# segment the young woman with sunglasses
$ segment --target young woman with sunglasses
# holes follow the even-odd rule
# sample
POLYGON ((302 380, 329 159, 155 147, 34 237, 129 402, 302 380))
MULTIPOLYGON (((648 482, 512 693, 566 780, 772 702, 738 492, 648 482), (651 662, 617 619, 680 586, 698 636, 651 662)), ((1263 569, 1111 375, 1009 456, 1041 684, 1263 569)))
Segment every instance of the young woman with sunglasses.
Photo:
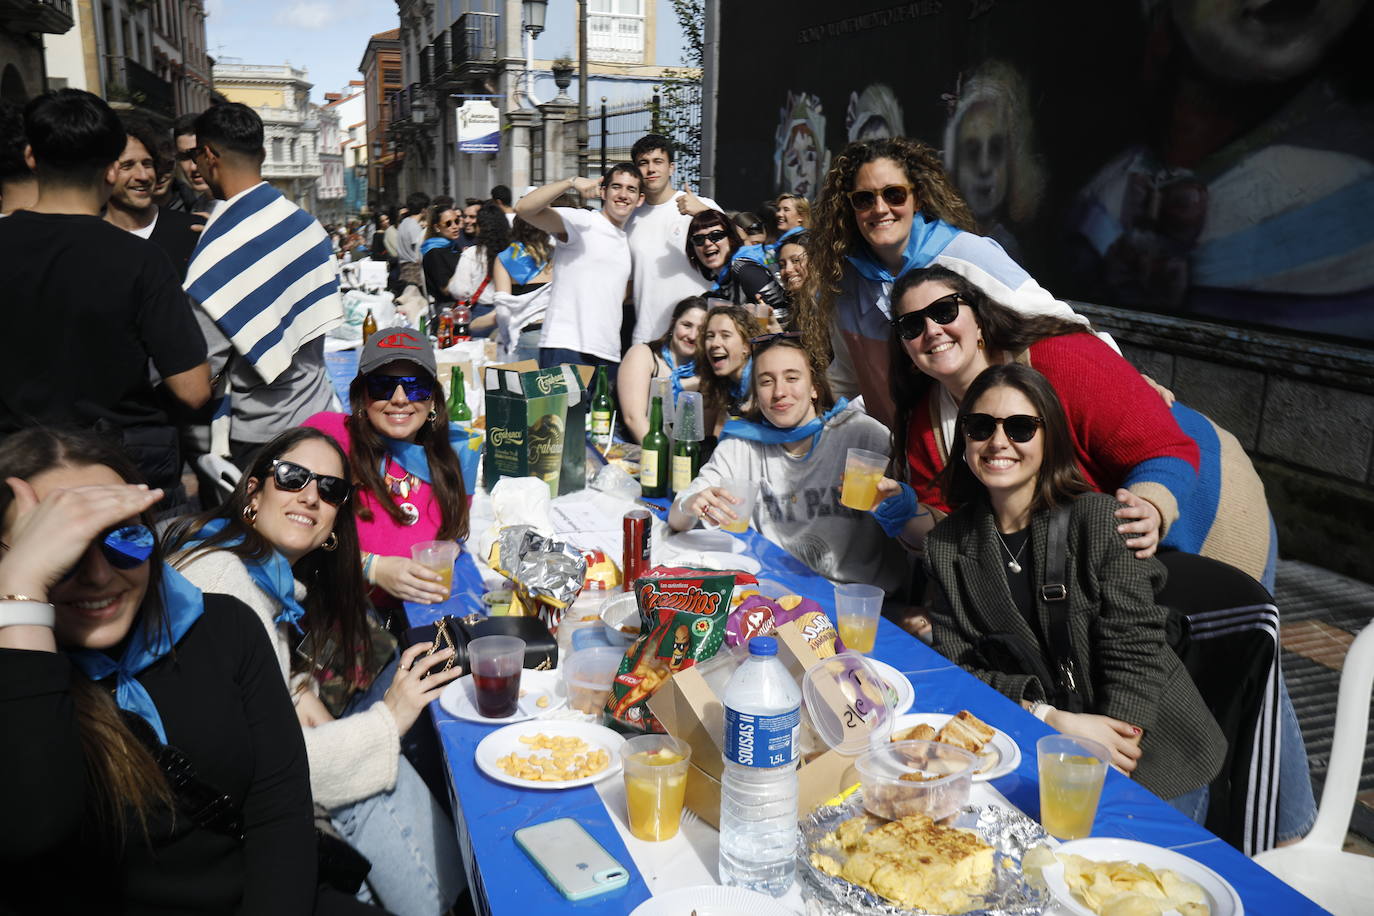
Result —
POLYGON ((816 305, 802 328, 808 346, 822 353, 830 347, 832 327, 837 327, 850 354, 867 411, 886 424, 893 416, 888 387, 887 325, 891 314, 889 292, 896 279, 911 270, 937 263, 973 280, 998 301, 1027 316, 1048 315, 1088 324, 1043 288, 993 241, 975 234, 975 220, 943 169, 938 153, 918 141, 897 137, 853 142, 832 162, 812 221, 808 286, 816 305))
POLYGON ((105 442, 87 434, 31 428, 6 438, 0 452, 0 718, 7 745, 0 768, 4 815, 13 826, 4 842, 0 910, 25 913, 194 912, 310 913, 316 905, 316 850, 305 749, 280 675, 259 621, 235 596, 202 593, 164 563, 149 511, 162 492, 144 487, 132 462, 105 442), (163 768, 181 768, 182 779, 169 785, 163 768))
POLYGON ((462 216, 458 210, 451 208, 432 207, 430 214, 426 234, 421 246, 421 262, 427 288, 434 299, 435 307, 441 309, 452 305, 454 300, 446 288, 458 265, 460 254, 456 244, 462 225, 462 216))
POLYGON ((753 527, 821 575, 837 582, 861 582, 879 585, 891 593, 908 579, 909 563, 900 547, 886 536, 870 514, 841 506, 838 495, 849 447, 886 453, 889 434, 877 421, 842 401, 837 404, 825 379, 794 333, 759 337, 754 343, 754 364, 751 383, 753 406, 746 417, 727 421, 719 444, 696 478, 671 506, 668 522, 674 530, 686 530, 696 524, 719 525, 734 521, 736 498, 721 485, 726 478, 759 480, 760 490, 752 518, 753 527))
POLYGON ((689 262, 712 286, 703 294, 706 298, 723 300, 736 305, 745 305, 753 311, 771 313, 771 308, 758 296, 750 300, 733 265, 735 259, 740 258, 758 265, 758 270, 765 271, 768 254, 762 245, 746 243, 738 225, 718 210, 708 209, 695 214, 688 226, 686 251, 689 262))
MULTIPOLYGON (((1169 409, 1148 382, 1112 348, 1077 324, 1050 317, 1029 319, 994 301, 962 276, 938 266, 905 274, 893 288, 894 320, 890 329, 891 395, 898 411, 893 426, 894 453, 906 456, 895 469, 904 482, 884 481, 879 491, 892 495, 874 511, 894 531, 919 503, 940 515, 954 508, 936 480, 954 460, 955 416, 970 384, 988 367, 1015 362, 1036 367, 1052 385, 1067 414, 1074 459, 1090 488, 1116 496, 1118 530, 1141 559, 1162 547, 1205 555, 1243 570, 1273 592, 1277 552, 1276 533, 1268 511, 1263 485, 1238 440, 1206 417, 1177 402, 1169 409)), ((1286 688, 1280 690, 1281 743, 1279 838, 1286 841, 1304 835, 1316 814, 1304 747, 1286 688)), ((905 531, 908 540, 917 540, 928 519, 914 514, 905 531)))
MULTIPOLYGON (((623 423, 635 441, 641 441, 647 432, 651 381, 660 377, 670 377, 672 381, 674 404, 680 392, 698 390, 699 380, 696 370, 697 343, 704 327, 707 305, 706 300, 700 297, 688 297, 677 303, 672 312, 668 331, 656 339, 644 344, 636 344, 627 351, 617 372, 616 393, 623 423)), ((664 405, 665 412, 671 409, 671 405, 664 405)))
POLYGON ((386 594, 372 593, 378 606, 397 606, 400 601, 432 603, 448 598, 437 574, 411 559, 411 545, 421 541, 441 539, 464 540, 468 533, 468 490, 450 438, 444 388, 436 378, 437 365, 430 343, 404 328, 378 330, 365 344, 359 360, 359 373, 349 386, 351 414, 325 412, 310 417, 304 425, 326 432, 348 452, 357 489, 358 532, 366 580, 386 594))
POLYGON ((463 886, 451 824, 401 750, 400 742, 426 706, 460 670, 439 671, 448 654, 422 655, 428 644, 408 647, 397 664, 386 661, 393 651, 370 632, 347 457, 336 441, 316 429, 300 426, 263 446, 227 501, 221 507, 175 524, 167 536, 179 571, 203 591, 236 594, 256 612, 273 642, 279 676, 289 685, 309 763, 310 787, 315 803, 325 808, 339 833, 373 863, 366 881, 385 908, 398 914, 442 913, 463 886), (319 694, 322 683, 331 689, 324 698, 319 694))
POLYGON ((1207 785, 1220 769, 1226 749, 1225 738, 1179 658, 1164 640, 1167 611, 1154 600, 1166 574, 1158 559, 1137 559, 1119 531, 1115 499, 1092 489, 1079 472, 1071 423, 1048 380, 1031 368, 1013 363, 993 366, 969 381, 950 442, 950 464, 941 481, 948 502, 962 507, 934 528, 926 541, 928 575, 938 585, 930 611, 935 648, 1061 732, 1095 740, 1109 749, 1113 765, 1199 822, 1205 818, 1207 785), (1034 598, 1050 576, 1051 516, 1062 506, 1069 506, 1065 576, 1070 651, 1082 713, 1045 705, 1048 699, 1069 706, 1044 679, 1058 666, 1043 647, 1052 632, 1047 604, 1034 598))

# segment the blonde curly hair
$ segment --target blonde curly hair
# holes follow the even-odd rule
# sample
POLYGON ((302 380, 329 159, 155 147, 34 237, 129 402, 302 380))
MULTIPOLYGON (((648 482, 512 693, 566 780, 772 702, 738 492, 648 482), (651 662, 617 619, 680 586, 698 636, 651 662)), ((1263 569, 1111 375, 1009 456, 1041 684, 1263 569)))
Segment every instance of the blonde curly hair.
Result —
POLYGON ((834 306, 848 254, 868 250, 846 195, 853 189, 859 167, 879 159, 890 159, 902 167, 910 184, 915 188, 917 206, 926 218, 937 218, 966 231, 977 232, 974 216, 946 173, 939 153, 924 143, 904 137, 893 137, 851 143, 835 158, 825 178, 809 230, 808 251, 808 275, 803 295, 813 306, 798 314, 799 329, 807 348, 820 353, 829 352, 834 306))

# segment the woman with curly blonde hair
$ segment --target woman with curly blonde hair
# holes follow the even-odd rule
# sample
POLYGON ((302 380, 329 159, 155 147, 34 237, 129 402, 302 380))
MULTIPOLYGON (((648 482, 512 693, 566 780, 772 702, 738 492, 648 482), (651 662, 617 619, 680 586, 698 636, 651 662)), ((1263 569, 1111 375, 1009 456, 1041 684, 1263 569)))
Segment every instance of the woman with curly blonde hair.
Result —
POLYGON ((868 412, 890 426, 894 412, 889 391, 887 341, 891 311, 889 297, 893 282, 909 270, 939 264, 965 277, 991 297, 1026 315, 1049 315, 1088 323, 1044 289, 994 241, 977 234, 973 215, 948 178, 938 152, 917 140, 896 137, 850 143, 836 158, 826 176, 809 231, 807 288, 814 306, 798 317, 807 346, 820 353, 833 346, 853 365, 868 412))

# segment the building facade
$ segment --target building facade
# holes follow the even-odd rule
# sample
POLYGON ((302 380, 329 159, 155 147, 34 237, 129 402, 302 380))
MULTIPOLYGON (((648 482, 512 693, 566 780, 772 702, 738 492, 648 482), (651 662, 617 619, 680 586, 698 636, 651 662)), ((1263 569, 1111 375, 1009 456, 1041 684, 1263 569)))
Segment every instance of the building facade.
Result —
POLYGON ((367 180, 368 159, 366 93, 364 80, 354 80, 340 93, 326 93, 326 107, 336 111, 339 123, 339 147, 342 158, 343 178, 345 190, 345 209, 349 215, 372 216, 368 207, 367 180))
POLYGON ((314 214, 325 225, 343 225, 348 217, 342 141, 338 111, 329 104, 329 93, 324 106, 311 104, 310 108, 320 126, 318 131, 320 175, 316 182, 315 195, 316 203, 314 214))
POLYGON ((320 153, 320 123, 316 111, 309 101, 309 91, 313 85, 306 79, 306 71, 288 65, 253 65, 224 60, 213 65, 215 88, 230 101, 239 102, 253 108, 263 120, 266 155, 262 170, 265 179, 300 207, 315 214, 317 206, 316 183, 322 176, 320 153))
POLYGON ((118 107, 138 109, 162 124, 181 114, 197 113, 209 107, 214 94, 211 65, 206 42, 206 12, 203 0, 77 0, 71 6, 75 28, 65 34, 48 38, 45 47, 48 86, 79 88, 102 96, 118 107))
POLYGON ((398 186, 397 173, 405 154, 395 149, 390 139, 390 127, 393 97, 404 85, 399 28, 372 35, 367 45, 358 69, 363 75, 366 128, 364 140, 366 148, 368 208, 372 210, 395 207, 398 201, 398 186))
POLYGON ((0 0, 0 99, 21 105, 47 89, 47 75, 44 51, 45 40, 68 33, 73 29, 75 15, 71 0, 0 0))

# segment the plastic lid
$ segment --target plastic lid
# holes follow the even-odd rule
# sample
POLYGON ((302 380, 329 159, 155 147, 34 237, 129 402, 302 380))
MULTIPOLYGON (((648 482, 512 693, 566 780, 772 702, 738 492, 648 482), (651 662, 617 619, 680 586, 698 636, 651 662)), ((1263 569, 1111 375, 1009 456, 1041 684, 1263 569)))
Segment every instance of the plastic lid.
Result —
POLYGON ((895 717, 887 699, 884 683, 862 654, 847 651, 822 660, 807 670, 802 681, 804 704, 816 732, 829 747, 847 756, 855 756, 869 749, 872 743, 885 741, 894 727, 895 717))
POLYGON ((776 656, 777 652, 777 643, 775 637, 762 636, 751 638, 748 645, 750 654, 754 656, 767 657, 776 656))

